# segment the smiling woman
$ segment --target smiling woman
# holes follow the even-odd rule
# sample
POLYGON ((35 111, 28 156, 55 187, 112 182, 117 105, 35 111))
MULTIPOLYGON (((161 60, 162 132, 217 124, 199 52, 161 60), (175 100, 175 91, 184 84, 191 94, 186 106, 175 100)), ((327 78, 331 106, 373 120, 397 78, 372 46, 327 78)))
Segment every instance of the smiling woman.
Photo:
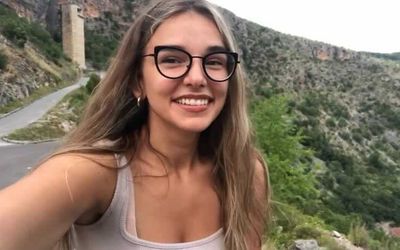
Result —
POLYGON ((236 46, 229 28, 214 6, 203 0, 164 0, 154 2, 145 9, 128 31, 108 71, 91 98, 81 122, 65 141, 63 147, 28 176, 0 193, 0 209, 0 218, 3 222, 0 232, 0 249, 45 249, 49 249, 64 235, 62 247, 69 249, 120 249, 124 250, 147 249, 227 249, 234 250, 261 249, 269 199, 268 177, 263 160, 253 145, 246 108, 245 77, 239 62, 236 46))

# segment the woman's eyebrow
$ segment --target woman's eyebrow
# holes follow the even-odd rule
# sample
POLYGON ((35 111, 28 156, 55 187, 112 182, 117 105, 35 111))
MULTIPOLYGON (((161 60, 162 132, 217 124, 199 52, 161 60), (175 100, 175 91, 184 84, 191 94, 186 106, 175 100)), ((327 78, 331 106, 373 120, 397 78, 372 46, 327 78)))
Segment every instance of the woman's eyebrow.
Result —
MULTIPOLYGON (((225 47, 220 45, 216 45, 214 46, 210 46, 206 48, 205 53, 219 52, 224 51, 224 52, 229 50, 225 47)), ((164 46, 178 49, 182 50, 187 51, 187 47, 186 49, 185 47, 180 45, 167 44, 163 44, 159 46, 164 46)))
POLYGON ((223 46, 222 46, 216 45, 218 46, 212 46, 208 47, 206 51, 208 52, 206 53, 219 52, 224 51, 228 51, 228 49, 223 46))

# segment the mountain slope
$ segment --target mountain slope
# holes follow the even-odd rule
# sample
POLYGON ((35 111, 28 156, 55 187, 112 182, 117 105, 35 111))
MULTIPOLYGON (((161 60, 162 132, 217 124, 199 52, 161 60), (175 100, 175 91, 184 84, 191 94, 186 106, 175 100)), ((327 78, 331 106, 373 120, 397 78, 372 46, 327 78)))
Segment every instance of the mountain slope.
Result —
POLYGON ((0 52, 5 61, 4 65, 0 70, 0 113, 6 113, 19 106, 28 97, 35 93, 37 96, 39 92, 44 93, 64 86, 74 80, 78 75, 77 67, 69 61, 62 53, 60 46, 53 41, 47 31, 37 23, 30 23, 26 19, 18 17, 12 10, 0 4, 0 52))

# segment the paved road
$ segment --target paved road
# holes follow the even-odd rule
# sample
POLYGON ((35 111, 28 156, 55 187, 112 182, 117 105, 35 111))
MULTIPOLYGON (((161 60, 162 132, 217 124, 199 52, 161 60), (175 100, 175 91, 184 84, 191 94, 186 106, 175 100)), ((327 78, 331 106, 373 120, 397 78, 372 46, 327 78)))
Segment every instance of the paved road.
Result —
MULTIPOLYGON (((30 168, 40 161, 44 157, 56 149, 59 143, 55 142, 50 142, 37 144, 17 145, 7 143, 0 140, 0 189, 13 183, 26 174, 30 168)), ((57 91, 34 102, 26 107, 14 113, 0 119, 0 138, 10 133, 15 129, 22 128, 39 119, 49 110, 55 105, 68 93, 84 85, 88 80, 88 78, 81 78, 76 84, 57 91)))
MULTIPOLYGON (((77 83, 48 95, 38 100, 16 112, 5 117, 0 119, 0 137, 4 136, 11 133, 16 129, 25 127, 31 123, 36 121, 39 119, 48 111, 54 106, 68 93, 84 85, 88 80, 88 78, 81 78, 77 83)), ((0 143, 0 146, 8 144, 4 143, 0 143)))
POLYGON ((31 167, 35 166, 41 159, 53 151, 60 145, 56 142, 47 142, 45 143, 35 144, 19 145, 15 145, 0 147, 0 189, 1 189, 13 183, 19 179, 27 173, 31 167))

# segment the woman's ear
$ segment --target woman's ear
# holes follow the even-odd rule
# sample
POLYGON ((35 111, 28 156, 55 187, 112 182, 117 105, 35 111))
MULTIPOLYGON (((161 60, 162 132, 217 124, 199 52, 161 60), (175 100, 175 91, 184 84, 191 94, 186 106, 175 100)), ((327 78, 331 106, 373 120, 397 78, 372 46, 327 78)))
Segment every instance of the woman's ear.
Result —
POLYGON ((140 91, 137 89, 132 89, 132 91, 134 98, 137 98, 141 96, 141 91, 140 91))
POLYGON ((142 82, 141 80, 137 85, 132 88, 132 92, 135 98, 141 97, 142 98, 146 97, 145 96, 145 94, 142 82))

